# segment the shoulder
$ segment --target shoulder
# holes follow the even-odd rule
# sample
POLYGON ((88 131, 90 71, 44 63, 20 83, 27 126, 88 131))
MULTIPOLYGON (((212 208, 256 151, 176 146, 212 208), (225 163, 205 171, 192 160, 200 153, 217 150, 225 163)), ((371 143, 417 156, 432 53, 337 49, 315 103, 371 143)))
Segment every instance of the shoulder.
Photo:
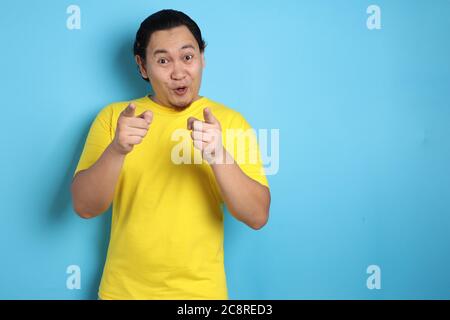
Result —
POLYGON ((110 122, 118 118, 120 114, 128 105, 131 102, 137 101, 137 98, 136 100, 124 101, 119 101, 110 103, 103 107, 98 110, 96 118, 99 120, 106 121, 110 122))
POLYGON ((99 114, 110 114, 119 113, 123 111, 123 109, 127 107, 129 103, 135 101, 133 100, 131 101, 121 101, 109 103, 109 104, 100 109, 99 114))

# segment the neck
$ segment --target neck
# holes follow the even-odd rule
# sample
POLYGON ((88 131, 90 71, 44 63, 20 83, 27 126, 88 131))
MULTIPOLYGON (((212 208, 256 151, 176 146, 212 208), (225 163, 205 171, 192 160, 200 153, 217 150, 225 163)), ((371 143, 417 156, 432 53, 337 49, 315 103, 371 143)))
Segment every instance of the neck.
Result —
POLYGON ((203 97, 199 95, 198 95, 187 105, 183 107, 175 106, 170 104, 168 105, 160 101, 156 95, 153 95, 149 94, 148 96, 151 100, 160 105, 165 107, 174 109, 178 111, 180 111, 184 110, 189 107, 192 103, 203 97))

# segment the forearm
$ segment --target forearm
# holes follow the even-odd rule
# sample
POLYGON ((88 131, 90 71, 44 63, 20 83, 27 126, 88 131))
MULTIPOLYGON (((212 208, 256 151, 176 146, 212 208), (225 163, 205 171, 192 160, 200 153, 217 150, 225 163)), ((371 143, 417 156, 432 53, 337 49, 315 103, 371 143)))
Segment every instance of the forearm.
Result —
POLYGON ((90 168, 78 172, 72 183, 71 190, 74 210, 83 218, 91 218, 99 215, 108 209, 113 199, 115 187, 122 168, 125 155, 116 152, 113 147, 109 145, 98 160, 90 168))
MULTIPOLYGON (((259 229, 265 225, 268 219, 270 203, 270 193, 269 189, 258 182, 248 177, 233 159, 231 163, 213 164, 211 166, 219 186, 223 198, 231 214, 237 219, 245 223, 254 229, 259 229)), ((227 155, 232 160, 231 156, 228 153, 227 155)), ((227 153, 224 148, 224 153, 227 153)))

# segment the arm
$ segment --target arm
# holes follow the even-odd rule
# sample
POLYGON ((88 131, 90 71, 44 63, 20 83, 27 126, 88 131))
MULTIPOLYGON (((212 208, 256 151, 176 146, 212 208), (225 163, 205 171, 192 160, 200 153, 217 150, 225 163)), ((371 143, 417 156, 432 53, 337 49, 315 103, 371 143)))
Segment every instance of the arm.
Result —
POLYGON ((148 110, 138 116, 134 117, 134 111, 136 107, 130 103, 120 114, 114 139, 108 146, 96 162, 88 169, 79 171, 75 176, 72 182, 71 189, 73 206, 76 213, 83 218, 92 218, 97 216, 107 210, 113 201, 115 188, 126 156, 133 149, 134 145, 141 143, 143 139, 146 135, 153 118, 153 114, 148 110))
POLYGON ((114 150, 113 146, 110 144, 105 150, 97 162, 88 169, 79 171, 74 178, 72 184, 71 189, 74 211, 83 218, 91 218, 101 214, 108 209, 113 199, 115 187, 124 161, 125 155, 121 154, 114 150))
POLYGON ((204 122, 192 117, 188 119, 187 130, 192 130, 191 137, 193 141, 194 147, 202 151, 202 156, 211 166, 225 203, 233 216, 254 229, 260 229, 267 223, 269 215, 269 210, 271 198, 269 189, 246 175, 232 157, 222 145, 222 136, 220 123, 213 115, 209 108, 204 108, 204 122))
MULTIPOLYGON (((270 203, 271 199, 269 189, 265 186, 247 176, 233 159, 231 164, 224 161, 218 164, 212 164, 211 166, 221 191, 222 196, 231 214, 237 219, 243 222, 255 230, 262 228, 268 222, 270 203)), ((232 158, 223 147, 223 153, 232 158)))

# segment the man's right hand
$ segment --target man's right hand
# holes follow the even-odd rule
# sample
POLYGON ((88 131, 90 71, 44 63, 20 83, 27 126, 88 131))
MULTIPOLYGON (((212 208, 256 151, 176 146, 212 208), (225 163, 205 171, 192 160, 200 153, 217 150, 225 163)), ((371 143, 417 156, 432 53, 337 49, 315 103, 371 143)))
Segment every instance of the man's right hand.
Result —
POLYGON ((143 139, 146 135, 153 119, 153 115, 152 111, 148 110, 137 116, 134 115, 136 107, 133 103, 130 103, 121 113, 118 119, 117 126, 114 139, 111 144, 114 150, 123 155, 125 155, 131 151, 135 145, 141 143, 143 139))

